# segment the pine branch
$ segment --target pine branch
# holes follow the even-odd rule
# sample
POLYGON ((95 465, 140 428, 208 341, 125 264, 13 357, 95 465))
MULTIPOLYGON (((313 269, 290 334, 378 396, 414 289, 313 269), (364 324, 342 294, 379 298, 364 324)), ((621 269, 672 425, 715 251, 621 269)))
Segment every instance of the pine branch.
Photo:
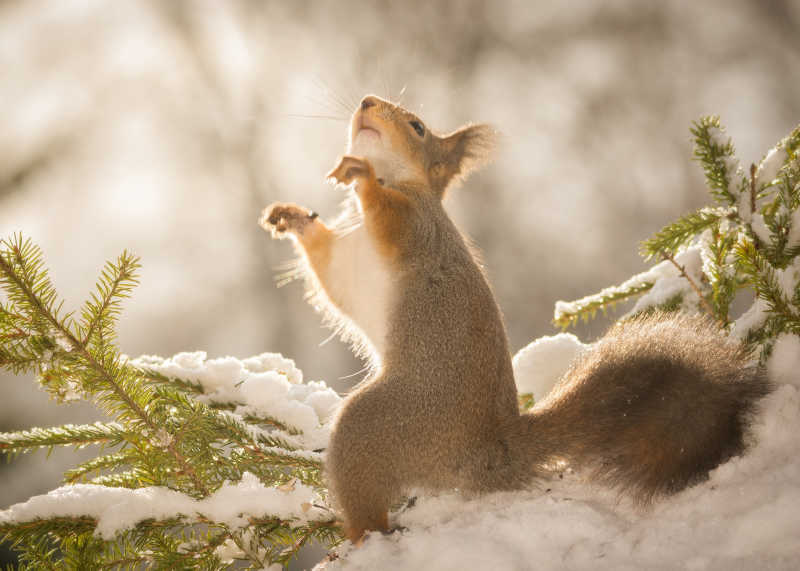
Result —
POLYGON ((741 287, 743 279, 737 277, 736 272, 728 260, 736 241, 736 235, 732 232, 722 232, 719 225, 715 225, 711 230, 710 242, 708 244, 709 255, 705 272, 711 287, 711 300, 717 317, 726 327, 729 322, 728 316, 731 304, 737 291, 741 287))
POLYGON ((731 216, 731 212, 727 209, 713 208, 702 208, 696 212, 689 214, 666 226, 649 239, 642 242, 640 248, 640 253, 647 261, 657 257, 662 257, 665 252, 673 256, 678 252, 678 250, 704 231, 717 225, 723 217, 731 216))
POLYGON ((557 302, 553 323, 563 329, 576 325, 581 320, 587 322, 595 317, 599 310, 606 314, 609 307, 614 307, 617 303, 642 294, 650 290, 653 286, 653 282, 636 282, 630 285, 624 284, 604 289, 600 293, 571 302, 557 302))
MULTIPOLYGON (((673 256, 672 256, 666 252, 661 252, 664 259, 669 261, 679 272, 680 276, 686 279, 692 289, 698 297, 701 304, 708 314, 712 317, 720 321, 713 308, 708 301, 699 287, 691 277, 686 272, 684 267, 677 263, 673 256)), ((724 326, 723 322, 720 324, 724 326)))
POLYGON ((97 343, 100 348, 106 343, 112 341, 114 337, 113 326, 121 310, 121 301, 129 297, 131 292, 138 283, 137 274, 140 267, 139 259, 125 251, 117 259, 116 264, 107 262, 101 273, 101 277, 96 287, 96 292, 91 293, 91 300, 87 301, 82 310, 83 327, 84 333, 80 345, 87 346, 91 342, 97 343))
POLYGON ((64 475, 64 481, 67 483, 75 483, 84 479, 90 473, 108 469, 114 469, 129 465, 137 459, 138 451, 134 448, 127 448, 117 452, 97 457, 82 463, 76 467, 66 471, 64 475))
POLYGON ((694 138, 695 143, 694 156, 701 164, 705 174, 708 188, 718 202, 730 206, 734 206, 737 200, 730 188, 731 178, 735 173, 734 147, 729 137, 725 137, 723 129, 717 116, 706 116, 693 123, 690 130, 694 138))
POLYGON ((155 483, 146 477, 142 471, 136 469, 128 471, 119 472, 97 476, 87 482, 95 485, 133 489, 137 489, 145 486, 154 485, 155 483))
MULTIPOLYGON (((183 427, 191 429, 193 437, 205 431, 208 439, 226 439, 237 444, 228 457, 228 462, 239 467, 239 475, 245 471, 260 472, 240 457, 239 449, 256 461, 257 465, 288 469, 303 482, 317 486, 321 486, 322 459, 320 454, 314 452, 299 450, 281 437, 249 425, 236 415, 231 413, 218 411, 183 394, 168 387, 159 387, 158 392, 166 406, 176 405, 188 414, 190 418, 183 422, 183 427)), ((179 441, 182 429, 173 434, 174 442, 179 441)))
MULTIPOLYGON (((800 206, 800 162, 797 157, 800 146, 800 126, 763 157, 757 167, 751 165, 749 178, 739 169, 731 140, 724 132, 717 117, 711 116, 694 122, 691 129, 695 144, 694 154, 704 171, 708 188, 717 205, 687 215, 668 225, 641 244, 641 254, 648 260, 660 256, 674 265, 696 293, 705 310, 726 327, 730 322, 729 311, 737 291, 746 286, 753 287, 759 296, 770 304, 770 325, 758 342, 763 343, 775 331, 795 329, 795 314, 800 313, 800 291, 781 293, 774 271, 790 267, 800 253, 800 229, 791 230, 798 219, 797 211, 800 206), (703 263, 702 271, 710 286, 710 296, 703 295, 698 283, 687 275, 675 258, 681 249, 693 244, 700 246, 703 263), (734 247, 743 235, 749 237, 748 248, 735 252, 734 247)), ((595 316, 596 312, 616 302, 649 290, 660 277, 657 272, 649 277, 646 271, 623 284, 571 303, 557 302, 554 323, 564 328, 595 316)))
MULTIPOLYGON (((142 556, 145 547, 152 547, 153 542, 170 538, 165 550, 159 548, 161 562, 192 564, 190 568, 196 568, 197 560, 193 557, 196 553, 204 555, 214 561, 213 550, 227 539, 233 541, 252 563, 261 567, 269 563, 287 563, 310 538, 317 538, 333 546, 342 541, 343 534, 336 520, 331 519, 299 524, 278 518, 249 518, 249 528, 233 530, 227 525, 216 522, 201 514, 187 514, 187 516, 162 520, 146 520, 138 524, 136 528, 119 534, 116 541, 108 544, 96 543, 103 551, 97 550, 91 564, 106 568, 114 568, 120 561, 135 560, 153 561, 157 555, 142 556), (283 542, 267 550, 268 557, 262 557, 249 545, 248 536, 255 538, 281 536, 283 542), (202 526, 208 526, 205 539, 199 549, 178 549, 177 534, 193 536, 204 533, 202 526)), ((48 552, 53 553, 53 538, 62 549, 79 538, 91 538, 98 522, 95 518, 87 516, 57 516, 12 524, 0 524, 0 536, 11 541, 14 547, 38 537, 49 537, 48 552)), ((35 560, 40 563, 47 558, 41 554, 35 560)), ((208 569, 219 569, 218 562, 208 569)), ((67 567, 79 569, 86 567, 80 565, 67 567)))
POLYGON ((63 318, 59 317, 62 304, 56 305, 57 295, 44 266, 41 250, 28 239, 23 239, 22 234, 15 234, 9 239, 0 240, 0 286, 7 291, 9 301, 20 312, 29 319, 32 327, 41 333, 48 333, 47 325, 54 320, 60 323, 69 324, 69 314, 63 318))
POLYGON ((785 323, 787 328, 800 332, 800 316, 793 306, 792 300, 786 297, 779 283, 774 269, 764 255, 758 250, 753 242, 749 240, 742 240, 735 246, 734 251, 739 265, 757 296, 767 302, 773 317, 785 323))
POLYGON ((310 540, 315 538, 324 543, 334 546, 343 541, 343 531, 340 526, 338 520, 331 520, 311 522, 307 525, 295 528, 294 532, 296 537, 292 545, 284 550, 276 562, 287 565, 292 558, 296 557, 302 547, 310 540))
POLYGON ((56 516, 45 519, 36 519, 25 522, 17 522, 12 524, 0 522, 0 534, 7 536, 3 539, 12 539, 12 545, 15 545, 14 538, 19 537, 23 538, 28 534, 32 534, 38 532, 52 533, 56 535, 75 533, 93 532, 96 527, 97 521, 93 518, 85 516, 56 516), (13 534, 10 538, 6 534, 13 534))
POLYGON ((146 382, 156 385, 167 385, 193 395, 199 395, 204 394, 203 387, 199 383, 174 377, 169 377, 152 369, 137 367, 137 371, 146 382))
MULTIPOLYGON (((123 301, 135 285, 138 260, 126 252, 103 268, 95 293, 82 307, 80 322, 61 312, 61 304, 49 280, 38 247, 17 235, 0 243, 0 285, 8 294, 0 306, 0 365, 39 372, 40 385, 63 400, 81 397, 90 398, 119 423, 41 428, 0 435, 0 452, 19 452, 39 447, 100 445, 124 447, 88 461, 65 473, 67 483, 87 482, 95 486, 138 489, 146 486, 167 487, 199 500, 229 481, 241 481, 246 471, 282 493, 291 493, 299 481, 324 494, 321 454, 298 448, 303 441, 302 432, 281 419, 253 414, 243 417, 231 412, 248 402, 204 403, 195 398, 204 395, 202 385, 133 367, 114 345, 114 327, 123 301)), ((94 535, 97 522, 91 518, 52 518, 0 526, 0 532, 12 539, 26 538, 24 556, 32 568, 114 568, 156 565, 161 568, 221 568, 215 549, 226 541, 236 545, 247 562, 259 568, 275 562, 286 562, 312 537, 334 544, 343 538, 335 523, 296 522, 274 519, 268 523, 253 521, 249 527, 239 530, 188 510, 188 514, 161 522, 145 521, 107 541, 94 535), (180 537, 192 538, 198 548, 183 549, 180 537)), ((82 493, 95 494, 95 488, 82 488, 82 493)), ((304 513, 311 503, 296 507, 304 513)))
MULTIPOLYGON (((122 364, 116 350, 102 347, 99 355, 95 355, 73 330, 66 318, 60 319, 58 313, 60 306, 56 306, 57 295, 43 266, 41 251, 29 241, 17 235, 10 242, 5 240, 0 243, 7 248, 0 251, 0 283, 9 293, 9 298, 18 307, 27 308, 32 322, 45 324, 69 351, 71 361, 77 361, 91 373, 92 380, 100 385, 93 389, 101 391, 97 402, 129 421, 141 421, 152 433, 157 433, 161 427, 144 408, 152 400, 153 394, 137 377, 134 370, 122 364)), ((125 253, 120 257, 118 266, 109 265, 98 287, 99 292, 125 296, 136 282, 137 259, 125 253)), ((98 331, 109 328, 118 307, 116 300, 102 303, 102 295, 99 303, 88 303, 85 312, 88 334, 93 330, 91 324, 95 323, 98 331)), ((166 446, 182 473, 188 476, 201 496, 207 496, 210 492, 197 474, 194 468, 172 442, 166 446)))
MULTIPOLYGON (((201 384, 175 377, 168 377, 158 372, 148 369, 136 368, 147 382, 157 386, 162 386, 178 391, 172 395, 201 395, 206 394, 201 384)), ((244 423, 266 425, 289 435, 299 435, 302 431, 268 415, 255 415, 249 414, 242 416, 237 415, 244 423)), ((216 401, 205 403, 200 403, 194 399, 175 396, 170 398, 175 398, 190 406, 194 406, 198 404, 203 404, 211 409, 222 412, 232 412, 245 403, 241 401, 224 402, 216 401)), ((284 442, 285 447, 292 448, 289 444, 284 442)), ((226 422, 221 420, 222 424, 226 422)))
POLYGON ((318 471, 322 471, 322 458, 320 454, 307 451, 289 451, 279 448, 266 446, 254 445, 245 448, 260 459, 268 462, 273 465, 278 466, 295 467, 309 469, 313 469, 318 471))
POLYGON ((105 423, 97 422, 89 425, 75 425, 69 424, 52 428, 33 428, 29 430, 7 433, 0 433, 0 452, 27 452, 36 448, 48 448, 52 450, 55 446, 72 446, 81 447, 92 444, 117 445, 124 441, 128 436, 121 425, 114 423, 105 423))

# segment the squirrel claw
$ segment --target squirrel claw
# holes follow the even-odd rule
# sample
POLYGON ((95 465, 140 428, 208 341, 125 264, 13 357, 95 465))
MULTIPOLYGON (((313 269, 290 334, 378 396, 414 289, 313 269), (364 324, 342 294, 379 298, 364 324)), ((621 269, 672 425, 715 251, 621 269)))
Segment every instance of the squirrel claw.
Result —
POLYGON ((354 180, 362 179, 369 180, 375 180, 375 174, 370 162, 363 158, 346 155, 340 159, 338 164, 326 175, 327 178, 342 184, 348 185, 354 180))
POLYGON ((294 204, 274 203, 263 210, 258 223, 266 230, 271 232, 274 238, 281 238, 288 232, 301 234, 308 223, 312 222, 317 216, 314 212, 294 204))

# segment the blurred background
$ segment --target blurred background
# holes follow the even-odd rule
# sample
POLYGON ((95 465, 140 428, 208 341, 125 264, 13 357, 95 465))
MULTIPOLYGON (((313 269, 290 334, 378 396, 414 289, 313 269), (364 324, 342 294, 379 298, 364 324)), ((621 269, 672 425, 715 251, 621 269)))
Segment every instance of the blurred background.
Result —
MULTIPOLYGON (((204 349, 211 356, 247 356, 271 350, 295 359, 309 379, 323 379, 341 391, 355 383, 362 365, 329 333, 303 299, 301 283, 275 288, 276 269, 293 256, 287 243, 273 242, 255 223, 262 208, 272 201, 295 201, 333 218, 342 195, 322 180, 345 147, 348 116, 366 92, 402 101, 436 131, 450 131, 469 121, 492 123, 504 136, 495 162, 448 196, 448 211, 481 248, 516 351, 535 337, 556 332, 551 323, 554 301, 587 295, 645 269, 637 254, 637 243, 681 214, 707 203, 700 167, 691 161, 690 122, 703 114, 720 114, 744 164, 753 162, 800 121, 800 1, 792 0, 540 2, 528 0, 364 2, 148 0, 5 0, 0 11, 0 236, 22 231, 42 247, 54 281, 68 307, 77 308, 93 286, 104 261, 128 249, 142 256, 141 285, 127 304, 120 326, 120 347, 130 355, 204 349)), ((92 420, 98 416, 89 405, 55 406, 29 378, 1 374, 0 431, 92 420)), ((64 466, 76 462, 76 452, 66 449, 46 462, 43 452, 0 465, 0 509, 57 486, 64 466)), ((602 330, 602 324, 577 331, 586 340, 602 330)))

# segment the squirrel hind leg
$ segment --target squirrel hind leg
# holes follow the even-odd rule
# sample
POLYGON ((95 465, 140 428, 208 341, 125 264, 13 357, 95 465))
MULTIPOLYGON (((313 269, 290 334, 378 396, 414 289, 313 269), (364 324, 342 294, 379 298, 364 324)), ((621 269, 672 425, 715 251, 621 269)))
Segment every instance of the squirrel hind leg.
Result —
POLYGON ((344 527, 347 538, 354 544, 359 545, 362 543, 365 534, 369 531, 379 531, 385 533, 389 533, 388 514, 388 508, 380 510, 373 510, 373 513, 367 514, 360 514, 358 518, 348 514, 344 527))
POLYGON ((367 531, 389 532, 388 514, 390 502, 389 498, 379 493, 369 493, 367 489, 348 488, 336 490, 336 498, 343 516, 345 535, 354 543, 358 543, 367 531))
POLYGON ((340 447, 341 431, 336 434, 329 449, 326 468, 329 487, 336 505, 342 517, 346 536, 356 544, 367 531, 389 531, 388 514, 392 501, 396 496, 397 484, 388 465, 375 455, 370 458, 371 447, 340 447))

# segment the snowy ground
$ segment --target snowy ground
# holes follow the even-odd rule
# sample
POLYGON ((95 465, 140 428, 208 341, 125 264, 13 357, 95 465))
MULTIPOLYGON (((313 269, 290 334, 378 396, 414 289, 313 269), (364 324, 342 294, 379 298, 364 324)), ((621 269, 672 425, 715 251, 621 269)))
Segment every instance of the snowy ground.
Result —
MULTIPOLYGON (((797 445, 800 427, 800 338, 785 335, 777 344, 769 365, 769 373, 779 387, 766 399, 753 431, 756 443, 747 454, 722 465, 711 474, 710 480, 641 511, 608 491, 590 486, 573 474, 562 481, 544 483, 541 489, 518 493, 501 493, 467 501, 454 494, 419 498, 415 506, 397 515, 394 523, 408 529, 386 536, 372 533, 360 549, 342 548, 341 558, 327 565, 325 569, 370 570, 556 569, 675 570, 792 570, 800 568, 800 457, 797 445)), ((547 378, 530 378, 532 361, 549 354, 563 360, 580 347, 576 339, 560 336, 552 340, 538 340, 538 347, 514 360, 517 373, 527 388, 546 388, 547 378)))

